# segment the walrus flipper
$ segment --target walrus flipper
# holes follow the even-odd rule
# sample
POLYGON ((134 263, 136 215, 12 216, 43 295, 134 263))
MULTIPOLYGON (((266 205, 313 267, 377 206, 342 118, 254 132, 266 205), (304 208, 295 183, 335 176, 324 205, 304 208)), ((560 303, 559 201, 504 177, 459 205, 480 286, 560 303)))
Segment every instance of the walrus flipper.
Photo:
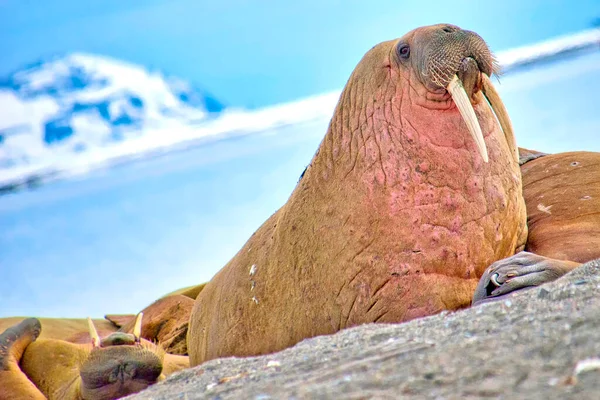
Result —
POLYGON ((0 400, 23 400, 27 399, 42 400, 47 399, 19 368, 19 362, 24 352, 28 345, 36 340, 40 334, 41 330, 41 325, 38 319, 34 318, 29 318, 5 330, 0 336, 0 400))
POLYGON ((548 153, 545 153, 535 150, 528 149, 519 147, 518 149, 519 157, 519 165, 522 166, 528 162, 536 159, 542 157, 549 155, 548 153))
POLYGON ((582 264, 578 263, 550 258, 523 251, 512 256, 498 261, 492 264, 484 273, 481 278, 475 291, 472 302, 473 305, 484 302, 492 301, 512 292, 530 287, 538 286, 556 279, 582 264))

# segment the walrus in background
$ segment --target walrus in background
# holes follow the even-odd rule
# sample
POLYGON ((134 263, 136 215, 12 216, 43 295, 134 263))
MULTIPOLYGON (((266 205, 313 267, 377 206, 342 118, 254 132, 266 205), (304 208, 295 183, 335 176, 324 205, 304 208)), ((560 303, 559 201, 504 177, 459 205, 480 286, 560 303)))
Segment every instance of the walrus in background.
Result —
POLYGON ((590 152, 569 152, 550 155, 520 148, 523 182, 523 193, 527 209, 529 233, 525 251, 496 262, 486 270, 474 294, 473 304, 494 300, 517 290, 536 286, 554 280, 584 263, 596 259, 600 259, 600 153, 590 152))
MULTIPOLYGON (((187 355, 186 337, 188 328, 189 316, 193 307, 195 297, 205 285, 198 285, 188 288, 184 288, 172 293, 167 294, 143 309, 144 321, 141 332, 141 337, 153 343, 159 343, 168 354, 187 355)), ((58 339, 79 344, 91 343, 87 319, 65 318, 37 318, 44 328, 38 339, 58 339)), ((107 336, 115 332, 132 333, 135 324, 136 314, 126 314, 122 315, 108 314, 104 320, 100 319, 92 320, 101 338, 107 336)), ((0 318, 0 333, 21 321, 26 317, 10 317, 8 318, 0 318)))
POLYGON ((527 235, 525 204, 523 200, 517 149, 509 117, 490 79, 496 67, 491 53, 481 36, 452 25, 443 24, 419 28, 398 39, 375 45, 357 65, 342 93, 324 139, 289 200, 257 230, 233 259, 208 283, 196 299, 187 336, 191 366, 217 357, 258 355, 284 349, 305 338, 335 332, 347 327, 370 322, 397 322, 469 306, 479 278, 490 264, 523 250, 527 235))
MULTIPOLYGON (((186 339, 188 329, 189 319, 194 304, 194 300, 185 294, 170 294, 161 298, 142 310, 144 316, 144 324, 141 331, 141 337, 153 342, 159 342, 168 354, 188 355, 186 339)), ((135 323, 135 315, 106 315, 105 318, 114 324, 119 327, 119 332, 131 333, 135 323)), ((183 293, 187 293, 186 290, 182 289, 183 293)))
POLYGON ((96 399, 101 400, 116 399, 138 392, 162 379, 171 373, 189 366, 187 358, 168 354, 159 346, 140 338, 142 313, 136 319, 132 334, 116 332, 104 338, 99 336, 91 319, 88 319, 91 344, 78 344, 56 339, 38 339, 42 326, 39 320, 31 318, 5 330, 0 336, 0 400, 37 399, 59 399, 63 400, 96 399))

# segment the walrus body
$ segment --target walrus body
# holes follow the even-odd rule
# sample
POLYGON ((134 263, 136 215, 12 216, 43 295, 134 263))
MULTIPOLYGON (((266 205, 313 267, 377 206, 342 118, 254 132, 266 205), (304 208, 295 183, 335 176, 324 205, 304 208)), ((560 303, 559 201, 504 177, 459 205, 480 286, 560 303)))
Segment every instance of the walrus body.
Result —
MULTIPOLYGON (((142 311, 144 318, 144 324, 141 331, 141 337, 153 342, 158 342, 165 351, 170 354, 187 355, 187 348, 186 339, 188 328, 189 319, 194 303, 193 299, 185 295, 175 294, 160 298, 142 311)), ((131 333, 133 329, 135 320, 135 315, 108 315, 105 317, 119 327, 119 332, 131 333)))
POLYGON ((523 193, 527 208, 529 232, 526 250, 545 257, 584 263, 600 257, 600 153, 579 151, 548 155, 522 165, 523 183, 523 193))
POLYGON ((493 262, 523 249, 527 235, 525 206, 521 192, 521 177, 514 147, 481 94, 481 78, 493 73, 491 56, 481 37, 448 24, 416 29, 398 40, 381 43, 370 50, 356 67, 342 93, 327 132, 309 167, 286 203, 257 230, 233 259, 210 281, 196 299, 190 320, 188 347, 191 366, 216 357, 258 355, 283 349, 305 338, 337 331, 346 327, 369 322, 397 322, 470 305, 472 294, 483 271, 493 262), (445 87, 451 75, 460 74, 465 60, 478 68, 463 80, 487 144, 488 163, 479 155, 466 124, 445 87), (431 82, 436 68, 448 76, 444 83, 431 82))

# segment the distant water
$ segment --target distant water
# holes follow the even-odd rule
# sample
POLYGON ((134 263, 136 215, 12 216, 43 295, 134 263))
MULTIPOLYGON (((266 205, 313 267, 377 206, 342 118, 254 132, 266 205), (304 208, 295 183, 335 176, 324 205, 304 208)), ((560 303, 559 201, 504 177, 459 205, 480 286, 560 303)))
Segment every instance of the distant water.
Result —
MULTIPOLYGON (((261 223, 285 202, 323 137, 328 121, 323 120, 214 143, 191 150, 95 173, 80 179, 52 183, 35 190, 0 197, 0 316, 25 315, 70 317, 101 316, 107 313, 131 313, 139 310, 161 295, 177 288, 206 281, 232 257, 261 223)), ((597 103, 600 90, 600 53, 597 52, 502 77, 499 89, 513 120, 519 146, 550 152, 586 149, 600 151, 600 108, 597 103)))

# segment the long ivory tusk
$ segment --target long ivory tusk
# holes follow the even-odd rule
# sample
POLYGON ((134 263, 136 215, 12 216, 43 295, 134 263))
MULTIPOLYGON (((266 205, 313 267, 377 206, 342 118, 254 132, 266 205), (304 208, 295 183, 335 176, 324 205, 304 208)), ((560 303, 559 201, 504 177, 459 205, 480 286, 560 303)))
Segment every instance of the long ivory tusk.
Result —
POLYGON ((136 317, 136 318, 133 330, 133 334, 136 342, 139 342, 141 337, 141 330, 143 313, 141 311, 136 317))
POLYGON ((479 123, 468 96, 460 80, 455 74, 450 83, 448 84, 447 89, 451 95, 471 134, 484 161, 487 163, 488 159, 487 149, 479 123))
POLYGON ((87 319, 90 336, 92 341, 93 347, 99 347, 100 345, 100 339, 92 320, 89 316, 87 319))
POLYGON ((509 148, 518 163, 519 161, 519 154, 513 129, 512 124, 507 111, 499 95, 487 74, 482 74, 482 83, 483 81, 482 91, 497 119, 503 131, 509 148))

